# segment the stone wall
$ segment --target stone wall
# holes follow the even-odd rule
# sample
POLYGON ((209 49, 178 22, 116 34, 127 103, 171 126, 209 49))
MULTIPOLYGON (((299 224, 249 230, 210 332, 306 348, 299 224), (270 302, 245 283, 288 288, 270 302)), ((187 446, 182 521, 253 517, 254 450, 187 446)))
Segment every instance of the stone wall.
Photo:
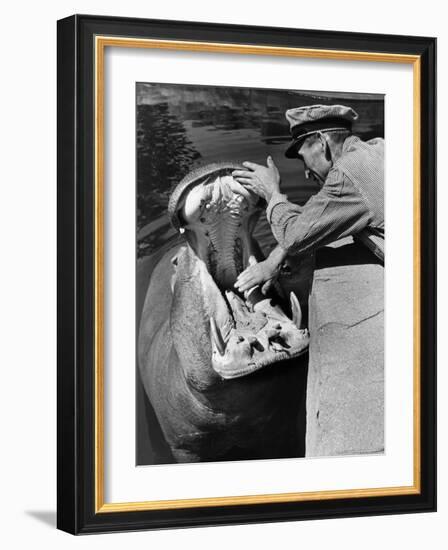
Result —
POLYGON ((345 239, 318 251, 309 303, 309 327, 311 335, 307 389, 306 456, 329 456, 384 452, 384 287, 383 280, 384 268, 362 244, 354 243, 352 239, 345 239))

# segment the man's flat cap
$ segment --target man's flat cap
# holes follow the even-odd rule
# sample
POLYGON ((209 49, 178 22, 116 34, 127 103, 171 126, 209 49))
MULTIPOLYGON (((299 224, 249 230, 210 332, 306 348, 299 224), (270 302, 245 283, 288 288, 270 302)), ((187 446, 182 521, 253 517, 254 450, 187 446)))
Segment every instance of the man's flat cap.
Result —
POLYGON ((314 105, 295 108, 287 110, 285 115, 290 125, 290 130, 292 137, 292 141, 285 152, 285 156, 289 158, 296 158, 299 144, 308 136, 318 131, 323 132, 333 130, 345 129, 351 131, 352 127, 352 122, 358 118, 358 114, 351 108, 343 105, 314 105))

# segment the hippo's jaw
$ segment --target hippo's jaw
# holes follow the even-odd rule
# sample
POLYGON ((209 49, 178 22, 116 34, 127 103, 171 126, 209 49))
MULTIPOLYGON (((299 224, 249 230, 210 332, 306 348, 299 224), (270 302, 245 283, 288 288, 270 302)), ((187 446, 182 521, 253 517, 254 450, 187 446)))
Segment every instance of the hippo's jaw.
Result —
POLYGON ((215 176, 196 186, 186 196, 180 213, 186 238, 198 257, 206 264, 208 270, 220 288, 224 290, 232 288, 238 276, 249 263, 249 258, 257 255, 252 237, 252 233, 260 212, 257 204, 259 200, 257 196, 249 192, 230 176, 225 174, 220 176, 215 176))
MULTIPOLYGON (((207 306, 206 310, 210 320, 210 334, 213 368, 222 378, 229 379, 243 376, 280 361, 299 356, 308 349, 309 335, 307 330, 301 330, 301 315, 299 303, 295 295, 291 296, 292 320, 279 307, 275 306, 256 288, 241 296, 231 290, 238 275, 252 262, 257 261, 257 246, 251 235, 259 214, 258 197, 244 188, 227 172, 212 175, 190 188, 178 205, 177 216, 186 238, 197 259, 194 273, 190 273, 200 287, 207 306)), ((183 270, 180 262, 176 270, 183 270)))
POLYGON ((245 301, 231 291, 227 291, 225 295, 231 311, 233 319, 230 331, 224 336, 214 318, 210 318, 210 329, 212 344, 212 362, 214 370, 226 379, 236 378, 249 374, 273 363, 299 356, 307 350, 309 343, 309 335, 307 329, 301 330, 301 313, 299 303, 295 295, 291 293, 291 300, 292 320, 279 307, 272 304, 271 300, 259 295, 259 301, 250 302, 250 298, 245 301))

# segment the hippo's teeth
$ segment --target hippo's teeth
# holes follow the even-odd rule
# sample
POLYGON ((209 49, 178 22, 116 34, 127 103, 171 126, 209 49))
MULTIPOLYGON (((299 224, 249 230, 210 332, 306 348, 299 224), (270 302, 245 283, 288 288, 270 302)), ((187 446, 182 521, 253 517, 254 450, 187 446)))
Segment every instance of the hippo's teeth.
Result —
POLYGON ((272 342, 270 342, 270 346, 274 351, 278 351, 280 352, 284 351, 284 347, 278 342, 274 341, 272 342))
POLYGON ((302 314, 300 304, 294 292, 290 292, 290 302, 292 314, 292 320, 298 329, 300 329, 301 324, 302 320, 302 314))
POLYGON ((223 339, 220 331, 216 323, 215 319, 211 316, 210 321, 211 336, 214 344, 220 355, 224 355, 226 347, 226 345, 223 339))

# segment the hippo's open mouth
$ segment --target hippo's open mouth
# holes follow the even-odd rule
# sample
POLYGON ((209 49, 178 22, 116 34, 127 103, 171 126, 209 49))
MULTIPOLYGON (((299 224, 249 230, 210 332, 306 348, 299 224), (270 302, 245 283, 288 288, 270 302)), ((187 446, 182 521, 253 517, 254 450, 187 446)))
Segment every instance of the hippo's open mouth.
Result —
MULTIPOLYGON (((226 291, 227 302, 230 306, 232 320, 229 331, 223 332, 213 317, 210 320, 213 359, 213 368, 224 378, 233 378, 245 375, 276 362, 299 356, 307 350, 309 341, 308 329, 300 329, 301 320, 300 307, 295 295, 291 293, 291 305, 293 313, 293 319, 289 318, 279 306, 274 306, 270 299, 263 298, 252 307, 249 301, 245 301, 231 291, 226 291)), ((225 323, 223 329, 227 328, 229 323, 225 323)))
POLYGON ((192 250, 200 261, 198 274, 209 314, 213 369, 226 379, 243 376, 274 363, 299 356, 307 350, 309 341, 308 331, 301 328, 301 314, 299 302, 292 292, 289 305, 284 308, 290 310, 290 316, 269 297, 262 294, 257 286, 242 295, 233 288, 236 278, 249 264, 263 259, 252 233, 261 210, 258 197, 239 184, 230 174, 233 169, 239 168, 238 164, 228 163, 207 166, 195 174, 191 174, 180 183, 171 197, 169 209, 173 225, 183 232, 192 250))

